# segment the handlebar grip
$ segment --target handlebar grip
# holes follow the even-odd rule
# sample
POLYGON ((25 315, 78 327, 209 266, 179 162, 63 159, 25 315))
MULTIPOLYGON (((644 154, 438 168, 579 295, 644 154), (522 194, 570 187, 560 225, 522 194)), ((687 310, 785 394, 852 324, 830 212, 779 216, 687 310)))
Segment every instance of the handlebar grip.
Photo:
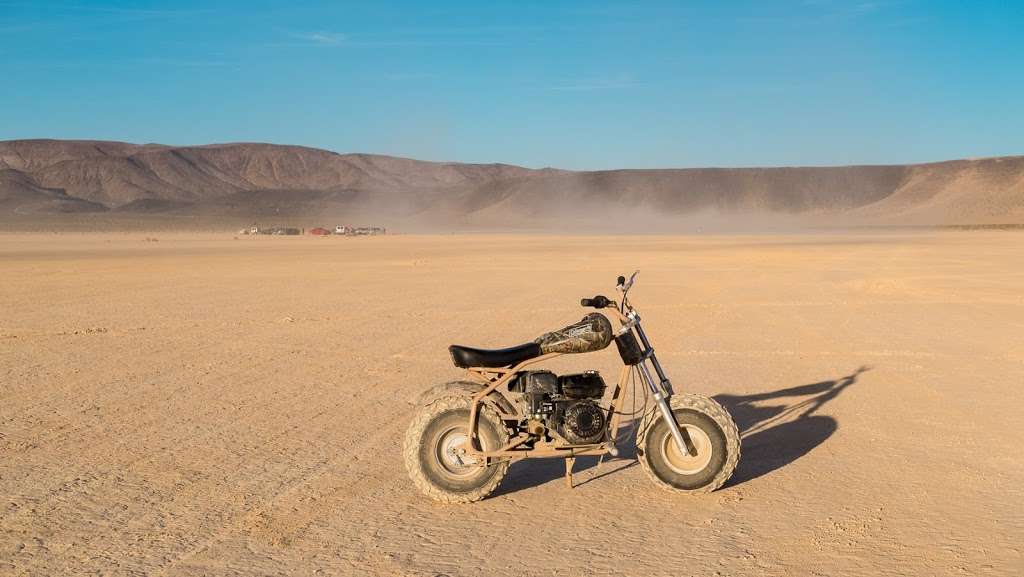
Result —
POLYGON ((585 307, 591 307, 600 309, 602 308, 606 308, 610 302, 606 297, 599 295, 592 298, 585 298, 580 301, 581 305, 585 307))

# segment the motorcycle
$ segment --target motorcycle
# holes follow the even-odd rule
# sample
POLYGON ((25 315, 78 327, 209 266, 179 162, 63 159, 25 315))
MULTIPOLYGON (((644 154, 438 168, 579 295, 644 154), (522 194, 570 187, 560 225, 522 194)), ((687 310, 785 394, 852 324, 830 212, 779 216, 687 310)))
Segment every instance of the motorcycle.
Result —
POLYGON ((676 394, 643 328, 640 315, 627 298, 638 271, 628 279, 620 275, 616 288, 621 294, 621 303, 600 295, 580 300, 582 306, 597 309, 580 321, 519 346, 492 350, 453 345, 448 348, 455 366, 466 370, 465 378, 430 388, 422 393, 404 441, 403 455, 411 480, 424 494, 440 502, 465 503, 483 499, 499 485, 512 462, 529 458, 565 458, 567 486, 573 487, 572 470, 578 456, 617 456, 622 416, 632 416, 638 464, 659 487, 687 494, 704 494, 719 488, 731 477, 741 455, 739 430, 728 411, 711 398, 692 393, 676 394), (611 395, 605 402, 606 384, 598 371, 562 375, 526 367, 563 355, 595 352, 607 348, 613 340, 624 365, 611 395), (625 390, 631 384, 635 401, 632 413, 624 412, 625 390), (642 410, 635 411, 636 390, 644 394, 642 410), (614 328, 605 311, 617 320, 618 328, 614 328))

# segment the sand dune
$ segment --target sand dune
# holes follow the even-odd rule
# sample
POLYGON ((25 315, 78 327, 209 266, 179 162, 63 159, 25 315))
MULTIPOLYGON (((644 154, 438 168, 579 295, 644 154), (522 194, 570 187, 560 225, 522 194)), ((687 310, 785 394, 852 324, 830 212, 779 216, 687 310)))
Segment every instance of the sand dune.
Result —
POLYGON ((935 224, 1024 221, 1024 156, 911 165, 824 167, 663 169, 578 172, 550 169, 534 170, 510 165, 438 163, 367 154, 342 154, 304 147, 246 143, 177 147, 109 142, 34 140, 0 142, 0 208, 21 215, 61 212, 104 212, 249 217, 270 215, 311 216, 364 214, 391 220, 411 219, 426 224, 496 224, 511 227, 561 227, 570 215, 576 224, 588 223, 587 216, 608 208, 622 208, 671 220, 697 214, 798 216, 825 222, 837 218, 846 222, 935 224))

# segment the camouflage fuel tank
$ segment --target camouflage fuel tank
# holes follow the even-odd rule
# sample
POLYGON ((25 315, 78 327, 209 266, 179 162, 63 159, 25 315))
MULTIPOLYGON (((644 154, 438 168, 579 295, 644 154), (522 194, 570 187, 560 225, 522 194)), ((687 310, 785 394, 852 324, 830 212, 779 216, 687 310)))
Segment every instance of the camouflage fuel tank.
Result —
POLYGON ((540 345, 542 354, 555 353, 584 353, 596 351, 603 349, 609 345, 613 337, 613 328, 611 323, 603 314, 594 312, 587 315, 580 321, 557 331, 547 333, 537 338, 534 342, 540 345))

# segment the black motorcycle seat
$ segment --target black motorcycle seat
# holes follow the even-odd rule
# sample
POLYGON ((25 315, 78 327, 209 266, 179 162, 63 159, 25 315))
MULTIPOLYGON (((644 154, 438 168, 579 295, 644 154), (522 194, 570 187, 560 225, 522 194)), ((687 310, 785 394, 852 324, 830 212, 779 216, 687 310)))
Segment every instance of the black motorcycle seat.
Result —
POLYGON ((511 366, 542 355, 541 346, 536 341, 508 348, 488 350, 455 345, 450 345, 449 350, 454 364, 459 368, 480 367, 492 368, 511 366))

